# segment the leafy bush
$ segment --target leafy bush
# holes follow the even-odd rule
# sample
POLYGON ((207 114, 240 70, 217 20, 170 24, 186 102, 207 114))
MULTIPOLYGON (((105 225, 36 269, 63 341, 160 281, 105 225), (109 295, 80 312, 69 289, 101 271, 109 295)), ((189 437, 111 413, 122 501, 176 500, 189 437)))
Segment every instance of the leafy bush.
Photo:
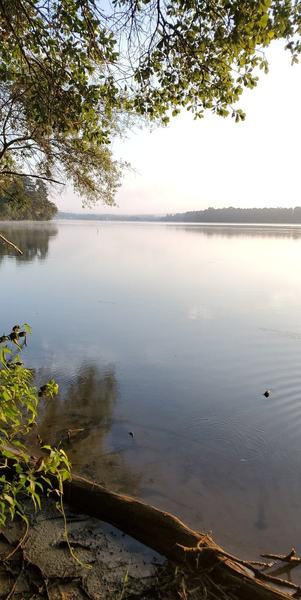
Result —
POLYGON ((12 519, 19 515, 28 525, 28 520, 24 507, 24 499, 30 498, 35 510, 41 507, 41 494, 54 492, 59 497, 58 504, 62 509, 63 481, 71 477, 71 466, 67 456, 63 449, 53 448, 47 445, 42 447, 43 454, 36 459, 32 458, 25 442, 26 438, 36 422, 39 404, 42 398, 46 396, 52 399, 58 392, 58 386, 52 379, 38 390, 33 381, 34 377, 33 372, 24 366, 19 354, 13 351, 10 345, 21 351, 22 345, 26 344, 26 338, 31 329, 25 323, 23 332, 19 326, 15 326, 8 336, 4 335, 0 339, 0 343, 5 344, 0 351, 0 526, 4 525, 8 517, 12 519))

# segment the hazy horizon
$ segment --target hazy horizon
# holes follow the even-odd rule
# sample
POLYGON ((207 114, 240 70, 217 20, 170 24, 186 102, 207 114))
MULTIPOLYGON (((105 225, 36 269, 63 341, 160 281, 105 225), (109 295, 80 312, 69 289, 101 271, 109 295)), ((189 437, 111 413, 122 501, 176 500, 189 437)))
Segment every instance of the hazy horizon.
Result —
POLYGON ((88 216, 90 215, 94 217, 98 215, 103 216, 109 216, 113 215, 117 217, 117 216, 132 217, 136 216, 138 217, 142 216, 157 217, 162 217, 181 213, 200 212, 208 210, 213 208, 226 210, 232 208, 240 210, 274 209, 276 210, 291 209, 293 210, 301 207, 301 199, 300 201, 300 205, 292 206, 277 206, 273 207, 261 206, 263 207, 249 206, 242 207, 240 206, 235 207, 233 206, 226 206, 216 207, 208 206, 203 208, 190 210, 188 209, 184 211, 179 211, 176 213, 172 212, 168 213, 164 212, 158 213, 124 213, 122 212, 114 214, 114 207, 107 207, 112 209, 111 211, 101 212, 96 210, 92 211, 87 209, 81 212, 72 210, 62 210, 58 209, 58 213, 65 214, 70 214, 88 216))

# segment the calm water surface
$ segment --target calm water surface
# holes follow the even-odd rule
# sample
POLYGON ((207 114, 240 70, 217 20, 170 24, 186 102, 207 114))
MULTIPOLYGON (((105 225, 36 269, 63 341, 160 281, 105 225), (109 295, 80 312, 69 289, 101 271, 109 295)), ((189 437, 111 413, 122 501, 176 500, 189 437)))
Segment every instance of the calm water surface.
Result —
POLYGON ((1 231, 24 249, 24 257, 17 257, 0 247, 0 334, 16 323, 29 322, 34 332, 24 355, 27 365, 36 367, 39 382, 54 376, 61 385, 60 398, 44 403, 39 428, 40 434, 47 442, 62 443, 71 456, 74 468, 116 489, 136 495, 164 509, 171 510, 200 530, 211 530, 216 539, 229 549, 249 556, 261 551, 287 551, 292 545, 301 546, 301 229, 288 227, 256 227, 110 223, 73 221, 42 224, 1 224, 1 231), (84 428, 69 444, 66 433, 69 428, 84 428), (261 395, 266 388, 273 390, 268 399, 261 395))

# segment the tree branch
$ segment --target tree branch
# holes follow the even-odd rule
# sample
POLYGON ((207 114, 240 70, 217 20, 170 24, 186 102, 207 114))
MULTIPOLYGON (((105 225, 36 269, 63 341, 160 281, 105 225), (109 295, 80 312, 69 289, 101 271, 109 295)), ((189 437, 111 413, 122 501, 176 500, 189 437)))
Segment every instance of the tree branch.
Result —
MULTIPOLYGON (((14 150, 18 148, 19 147, 14 148, 10 148, 15 144, 16 144, 27 141, 34 141, 33 134, 29 134, 29 135, 20 136, 16 138, 11 139, 9 142, 4 142, 2 151, 0 153, 0 160, 1 160, 6 152, 10 149, 14 150)), ((3 138, 4 140, 4 135, 3 138)))
POLYGON ((0 171, 0 176, 3 175, 9 175, 21 177, 28 177, 45 180, 50 182, 53 183, 61 185, 66 185, 62 182, 43 175, 39 175, 28 173, 21 173, 8 170, 2 170, 4 171, 0 171))
POLYGON ((14 243, 9 240, 4 236, 0 233, 0 239, 3 243, 16 250, 16 252, 20 254, 21 255, 23 255, 23 253, 14 243))

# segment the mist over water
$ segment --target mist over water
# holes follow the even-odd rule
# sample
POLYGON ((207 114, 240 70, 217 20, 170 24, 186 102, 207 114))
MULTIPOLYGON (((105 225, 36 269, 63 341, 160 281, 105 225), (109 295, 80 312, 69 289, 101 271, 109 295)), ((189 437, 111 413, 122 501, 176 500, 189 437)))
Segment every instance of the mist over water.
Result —
POLYGON ((62 443, 69 453, 76 469, 116 489, 136 495, 160 507, 174 512, 199 530, 212 531, 215 538, 228 549, 249 556, 261 551, 284 552, 300 540, 301 476, 301 229, 297 227, 157 224, 77 222, 1 225, 1 231, 25 251, 20 259, 0 245, 0 335, 17 323, 29 322, 34 330, 24 354, 27 366, 36 368, 38 382, 54 376, 60 384, 60 397, 43 404, 39 432, 47 442, 62 443), (67 431, 76 428, 84 429, 68 441, 67 431), (269 399, 262 395, 266 388, 272 390, 269 399))

